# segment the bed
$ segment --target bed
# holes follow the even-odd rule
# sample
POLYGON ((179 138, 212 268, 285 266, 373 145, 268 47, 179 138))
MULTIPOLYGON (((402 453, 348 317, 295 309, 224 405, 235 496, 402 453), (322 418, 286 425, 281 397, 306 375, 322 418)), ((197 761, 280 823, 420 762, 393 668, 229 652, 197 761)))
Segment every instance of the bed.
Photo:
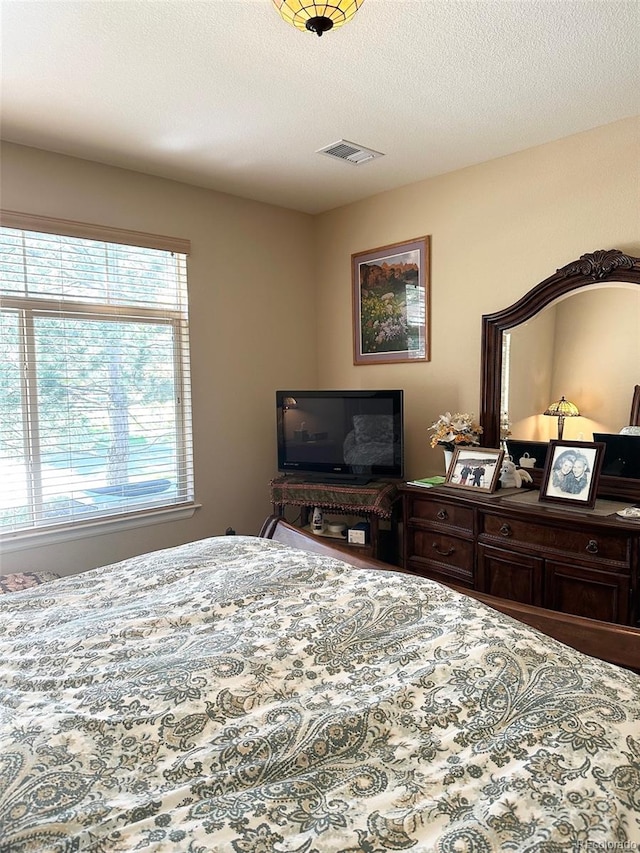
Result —
MULTIPOLYGON (((640 676, 628 670, 580 653, 470 596, 383 565, 341 553, 273 518, 258 537, 222 536, 160 551, 0 597, 0 850, 4 853, 35 851, 183 851, 187 853, 379 853, 390 850, 484 853, 491 851, 578 851, 592 849, 632 849, 640 840, 640 676)), ((627 647, 638 642, 639 633, 625 628, 627 647)))

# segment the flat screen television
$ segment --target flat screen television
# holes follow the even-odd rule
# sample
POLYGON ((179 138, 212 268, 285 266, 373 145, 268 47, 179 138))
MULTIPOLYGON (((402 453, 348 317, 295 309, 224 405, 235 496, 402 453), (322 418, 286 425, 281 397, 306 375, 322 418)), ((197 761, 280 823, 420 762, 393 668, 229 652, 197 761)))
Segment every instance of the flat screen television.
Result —
POLYGON ((601 474, 611 476, 635 479, 640 479, 640 436, 636 435, 597 433, 593 433, 594 442, 604 442, 605 450, 601 474))
POLYGON ((276 392, 278 472, 285 474, 292 474, 316 481, 367 482, 373 479, 404 479, 403 390, 332 390, 318 391, 282 390, 276 392))

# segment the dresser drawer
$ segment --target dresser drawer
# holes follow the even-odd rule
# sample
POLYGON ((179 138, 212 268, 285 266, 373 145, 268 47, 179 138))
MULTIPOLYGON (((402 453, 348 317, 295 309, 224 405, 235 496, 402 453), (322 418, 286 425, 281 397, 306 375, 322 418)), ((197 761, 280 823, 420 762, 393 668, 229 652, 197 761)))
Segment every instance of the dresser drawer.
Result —
POLYGON ((449 566, 444 566, 434 561, 429 561, 417 558, 409 560, 406 569, 408 572, 437 581, 444 584, 453 585, 457 587, 465 587, 471 590, 474 589, 473 573, 460 568, 449 566))
POLYGON ((481 538, 488 537, 503 544, 534 546, 545 551, 550 550, 575 555, 581 558, 590 558, 618 562, 628 567, 630 561, 630 539, 622 533, 618 534, 594 529, 590 531, 572 530, 569 526, 561 527, 531 523, 527 521, 484 513, 481 517, 481 538))
POLYGON ((474 546, 472 541, 461 539, 431 530, 424 530, 414 529, 411 534, 410 548, 409 552, 410 558, 417 557, 462 569, 471 575, 473 571, 474 553, 474 546))
POLYGON ((420 521, 428 523, 436 523, 472 533, 474 512, 472 508, 462 506, 439 500, 424 500, 414 497, 409 503, 409 519, 413 522, 420 521))

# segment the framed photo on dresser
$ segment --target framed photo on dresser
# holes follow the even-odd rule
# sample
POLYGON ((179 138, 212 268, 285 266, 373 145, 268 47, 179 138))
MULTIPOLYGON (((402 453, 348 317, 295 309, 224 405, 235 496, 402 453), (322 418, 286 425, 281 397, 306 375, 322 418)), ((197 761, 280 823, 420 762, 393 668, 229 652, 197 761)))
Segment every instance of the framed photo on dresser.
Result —
POLYGON ((592 509, 596 500, 598 482, 604 456, 605 444, 601 442, 591 442, 552 440, 549 445, 539 496, 540 501, 579 505, 592 509))
POLYGON ((468 489, 478 492, 493 492, 496 488, 505 451, 501 449, 461 445, 454 449, 454 454, 446 476, 446 485, 457 488, 468 489))

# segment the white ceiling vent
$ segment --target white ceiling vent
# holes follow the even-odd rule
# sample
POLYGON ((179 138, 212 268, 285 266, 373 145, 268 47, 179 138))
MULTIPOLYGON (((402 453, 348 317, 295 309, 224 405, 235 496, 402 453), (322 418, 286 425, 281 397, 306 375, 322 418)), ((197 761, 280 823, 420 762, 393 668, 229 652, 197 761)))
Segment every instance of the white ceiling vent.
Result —
POLYGON ((316 153, 322 154, 351 163, 355 165, 359 165, 385 155, 381 153, 345 140, 339 140, 331 144, 320 149, 316 153))

